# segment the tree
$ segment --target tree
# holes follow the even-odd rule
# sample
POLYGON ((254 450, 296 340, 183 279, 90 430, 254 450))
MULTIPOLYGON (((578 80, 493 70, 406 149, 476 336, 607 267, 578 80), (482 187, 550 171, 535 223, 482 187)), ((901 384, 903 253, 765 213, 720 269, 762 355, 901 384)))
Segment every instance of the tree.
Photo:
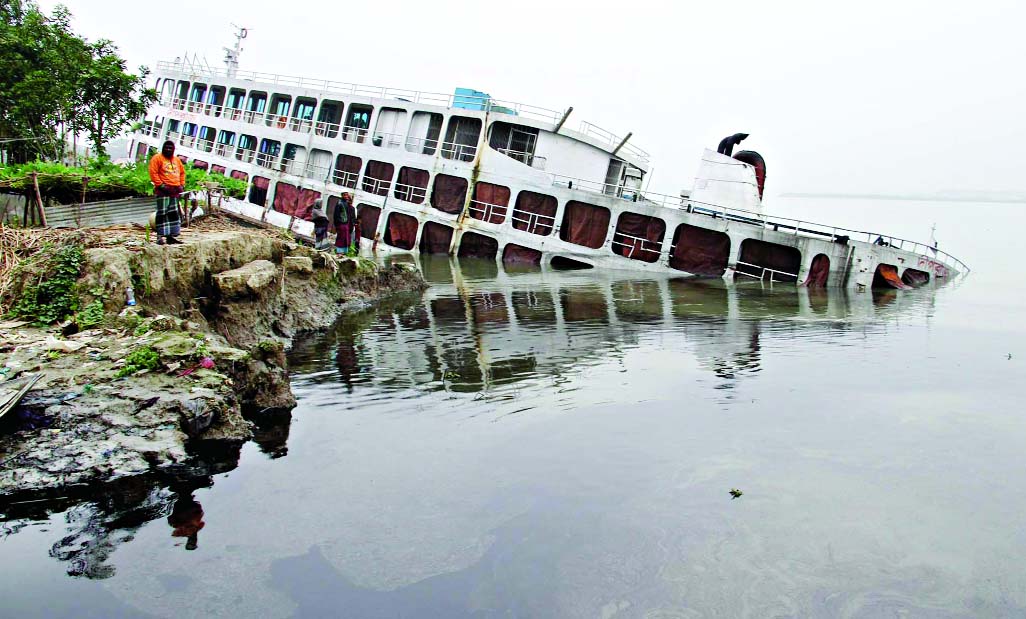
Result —
POLYGON ((68 133, 86 133, 102 155, 104 142, 117 135, 128 123, 144 114, 147 106, 155 100, 156 94, 142 86, 148 71, 141 67, 139 75, 128 74, 115 46, 105 39, 91 44, 72 31, 70 25, 71 14, 64 6, 58 6, 48 18, 32 0, 0 0, 0 98, 0 148, 6 149, 10 162, 23 162, 43 158, 62 158, 68 133))
POLYGON ((115 137, 131 122, 145 115, 147 108, 157 100, 156 90, 145 88, 145 80, 149 70, 140 66, 139 75, 125 73, 125 63, 117 54, 117 49, 110 41, 102 40, 89 46, 91 61, 83 74, 79 87, 79 105, 73 126, 78 131, 88 135, 98 156, 105 157, 104 143, 115 137))

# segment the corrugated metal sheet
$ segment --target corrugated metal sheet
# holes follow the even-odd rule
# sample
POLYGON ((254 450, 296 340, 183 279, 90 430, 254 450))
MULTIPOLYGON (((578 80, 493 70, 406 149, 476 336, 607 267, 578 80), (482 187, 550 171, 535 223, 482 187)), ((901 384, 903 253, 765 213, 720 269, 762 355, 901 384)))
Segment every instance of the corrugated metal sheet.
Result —
POLYGON ((156 206, 154 197, 142 197, 87 203, 83 205, 71 205, 51 206, 46 209, 47 222, 50 227, 92 227, 136 223, 144 226, 149 219, 150 214, 154 212, 156 206))

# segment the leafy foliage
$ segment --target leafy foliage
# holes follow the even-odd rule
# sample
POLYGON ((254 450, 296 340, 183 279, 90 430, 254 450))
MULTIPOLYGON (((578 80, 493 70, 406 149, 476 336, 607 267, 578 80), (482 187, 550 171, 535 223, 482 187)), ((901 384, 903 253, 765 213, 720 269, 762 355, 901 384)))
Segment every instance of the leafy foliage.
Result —
POLYGON ((160 366, 159 355, 151 346, 142 346, 135 349, 126 357, 124 366, 117 372, 116 377, 120 378, 131 375, 142 370, 153 370, 160 366))
MULTIPOLYGON (((112 199, 122 197, 152 195, 153 187, 149 177, 147 162, 139 162, 131 166, 117 165, 103 159, 92 159, 84 168, 72 167, 57 163, 39 161, 0 167, 0 189, 20 192, 32 187, 31 173, 36 173, 42 195, 62 203, 76 203, 80 201, 83 187, 83 177, 88 177, 86 200, 112 199)), ((207 182, 218 182, 229 196, 240 198, 245 196, 246 182, 186 165, 186 191, 202 190, 207 182)))
POLYGON ((97 326, 103 323, 105 319, 104 305, 102 299, 97 298, 93 301, 81 309, 75 316, 75 320, 80 329, 87 329, 97 326))
POLYGON ((32 0, 0 0, 0 97, 0 138, 15 140, 7 147, 9 160, 22 162, 45 157, 61 159, 67 135, 86 134, 100 156, 105 157, 103 143, 119 133, 130 121, 142 115, 148 105, 156 99, 156 92, 144 86, 148 70, 141 66, 137 74, 128 74, 115 46, 107 39, 91 43, 74 33, 70 28, 71 13, 59 4, 49 16, 45 15, 32 0))
POLYGON ((31 259, 19 267, 25 275, 26 280, 23 284, 20 295, 10 311, 12 316, 28 319, 39 325, 46 325, 63 320, 77 311, 80 303, 77 284, 84 259, 84 252, 79 245, 66 245, 57 248, 49 247, 40 251, 31 259))

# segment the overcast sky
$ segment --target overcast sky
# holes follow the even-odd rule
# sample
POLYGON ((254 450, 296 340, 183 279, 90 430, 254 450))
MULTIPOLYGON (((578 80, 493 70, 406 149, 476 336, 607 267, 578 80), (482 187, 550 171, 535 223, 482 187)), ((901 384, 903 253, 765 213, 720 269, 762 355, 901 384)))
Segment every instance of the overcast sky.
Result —
MULTIPOLYGON (((702 147, 715 148, 721 137, 740 131, 752 134, 741 147, 759 151, 768 162, 767 195, 789 191, 926 192, 944 189, 1026 190, 1026 35, 1026 3, 1021 0, 832 2, 826 1, 580 2, 457 2, 394 0, 383 2, 188 0, 160 3, 120 0, 66 0, 79 35, 113 39, 132 67, 191 53, 203 54, 212 65, 222 66, 222 47, 233 43, 231 22, 250 28, 240 65, 245 69, 447 93, 457 86, 473 87, 499 98, 559 109, 575 107, 569 127, 587 120, 620 135, 634 131, 632 142, 653 155, 652 190, 671 194, 691 185, 702 147)), ((39 0, 47 12, 58 2, 39 0)))

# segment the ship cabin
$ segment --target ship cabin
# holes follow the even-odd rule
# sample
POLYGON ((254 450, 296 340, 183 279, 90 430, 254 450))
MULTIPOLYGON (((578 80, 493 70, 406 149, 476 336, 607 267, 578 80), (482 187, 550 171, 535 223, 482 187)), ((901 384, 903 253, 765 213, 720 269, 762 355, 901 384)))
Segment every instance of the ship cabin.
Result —
MULTIPOLYGON (((133 153, 139 161, 151 155, 166 138, 177 143, 177 155, 195 166, 248 182, 247 202, 291 217, 288 222, 309 220, 313 206, 323 201, 329 216, 344 191, 354 196, 362 247, 375 251, 444 254, 560 268, 614 268, 715 277, 725 274, 774 282, 803 282, 815 286, 850 285, 848 274, 884 264, 890 280, 919 286, 950 267, 937 259, 936 265, 909 265, 877 247, 876 258, 856 249, 856 242, 836 229, 826 231, 791 221, 770 222, 760 215, 765 165, 755 152, 728 157, 706 150, 694 190, 673 197, 644 191, 650 156, 629 140, 584 121, 570 129, 571 108, 561 111, 497 99, 467 87, 444 94, 200 67, 178 63, 158 63, 156 74, 157 101, 134 136, 133 153)), ((893 238, 887 248, 903 251, 893 238)))

